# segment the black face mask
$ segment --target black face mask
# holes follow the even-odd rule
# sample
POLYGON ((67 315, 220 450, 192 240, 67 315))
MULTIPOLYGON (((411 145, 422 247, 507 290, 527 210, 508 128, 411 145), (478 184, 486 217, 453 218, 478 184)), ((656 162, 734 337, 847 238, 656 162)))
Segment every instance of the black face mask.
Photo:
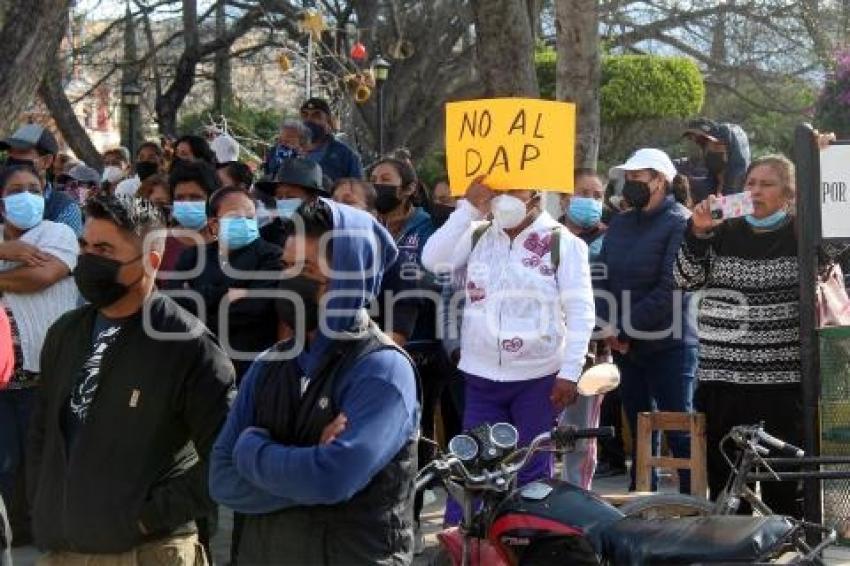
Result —
POLYGON ((155 174, 159 171, 159 167, 157 163, 151 162, 142 161, 136 163, 135 168, 137 174, 140 180, 143 181, 149 177, 155 174))
POLYGON ((455 207, 437 203, 432 206, 432 220, 435 227, 440 227, 447 221, 451 213, 455 211, 455 207))
POLYGON ((717 152, 711 151, 705 153, 705 164, 708 171, 712 174, 716 175, 721 173, 725 170, 727 163, 727 156, 725 152, 717 152))
POLYGON ((376 184, 374 185, 377 195, 375 206, 376 210, 381 214, 386 214, 398 207, 402 202, 397 193, 398 193, 399 186, 376 184))
POLYGON ((320 285, 318 281, 303 275, 299 275, 294 277, 282 280, 278 284, 278 289, 292 292, 303 300, 303 311, 304 321, 298 320, 298 310, 292 299, 280 297, 275 300, 276 310, 280 321, 285 323, 298 334, 299 324, 303 323, 304 332, 312 332, 318 328, 319 306, 318 296, 320 285))
POLYGON ((141 280, 142 276, 129 286, 117 281, 121 267, 139 260, 142 256, 123 263, 116 260, 91 254, 81 254, 78 258, 77 266, 73 273, 75 282, 83 298, 99 309, 110 306, 122 298, 129 292, 130 288, 141 280))
POLYGON ((170 171, 174 171, 176 168, 182 164, 186 164, 191 163, 191 160, 187 160, 182 158, 176 157, 174 157, 171 162, 170 169, 170 171))
POLYGON ((651 192, 648 183, 640 181, 631 181, 627 180, 624 185, 622 195, 627 204, 634 209, 640 210, 644 208, 649 204, 651 192))

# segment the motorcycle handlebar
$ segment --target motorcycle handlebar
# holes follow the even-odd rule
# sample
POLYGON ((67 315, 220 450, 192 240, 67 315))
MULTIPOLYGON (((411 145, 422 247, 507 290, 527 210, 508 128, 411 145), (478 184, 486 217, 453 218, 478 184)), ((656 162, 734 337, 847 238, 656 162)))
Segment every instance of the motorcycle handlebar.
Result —
POLYGON ((778 451, 791 457, 801 458, 805 456, 805 452, 800 448, 777 438, 776 438, 760 429, 756 431, 756 435, 762 443, 768 447, 778 451))
POLYGON ((556 443, 567 443, 575 440, 595 438, 613 438, 616 434, 613 426, 604 427, 583 429, 575 429, 567 427, 558 427, 552 431, 551 436, 556 443))
POLYGON ((549 442, 553 442, 557 445, 563 445, 582 439, 615 437, 614 427, 609 426, 597 428, 579 429, 568 426, 559 426, 550 431, 538 435, 527 447, 519 449, 504 460, 508 463, 521 454, 523 456, 513 464, 503 464, 499 470, 493 472, 485 470, 480 474, 476 475, 472 474, 460 460, 452 455, 440 460, 434 460, 417 474, 415 485, 417 492, 427 486, 436 476, 456 472, 460 474, 466 482, 473 484, 482 484, 497 483, 507 477, 513 476, 522 468, 533 454, 539 450, 541 446, 549 442))

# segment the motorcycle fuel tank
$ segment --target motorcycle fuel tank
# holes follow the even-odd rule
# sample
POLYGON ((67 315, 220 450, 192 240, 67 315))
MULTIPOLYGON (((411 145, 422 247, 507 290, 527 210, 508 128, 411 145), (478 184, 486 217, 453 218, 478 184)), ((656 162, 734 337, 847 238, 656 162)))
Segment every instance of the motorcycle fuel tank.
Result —
POLYGON ((548 479, 531 483, 517 490, 498 506, 495 513, 488 537, 495 544, 505 547, 515 555, 524 555, 523 549, 534 546, 535 542, 548 537, 568 537, 586 540, 598 554, 600 548, 598 534, 607 526, 623 517, 621 512, 595 494, 568 483, 553 479, 548 479))

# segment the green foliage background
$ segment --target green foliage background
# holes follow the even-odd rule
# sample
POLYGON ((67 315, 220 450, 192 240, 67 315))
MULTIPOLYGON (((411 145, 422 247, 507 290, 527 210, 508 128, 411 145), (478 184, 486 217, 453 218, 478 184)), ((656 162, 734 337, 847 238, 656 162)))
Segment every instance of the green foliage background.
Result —
MULTIPOLYGON (((601 118, 604 123, 670 118, 687 118, 698 113, 703 106, 705 94, 702 74, 694 61, 684 57, 668 57, 645 55, 607 55, 602 58, 600 89, 601 118)), ((555 79, 556 54, 553 49, 539 50, 535 57, 541 97, 545 99, 555 99, 555 79)))

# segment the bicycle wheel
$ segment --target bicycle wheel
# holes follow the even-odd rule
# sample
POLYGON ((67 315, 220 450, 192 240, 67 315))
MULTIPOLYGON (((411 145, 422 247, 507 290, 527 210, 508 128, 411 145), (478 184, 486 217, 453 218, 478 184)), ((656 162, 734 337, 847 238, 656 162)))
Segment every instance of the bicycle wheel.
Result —
POLYGON ((715 504, 706 499, 691 495, 677 494, 656 494, 639 498, 620 507, 620 511, 628 517, 634 517, 647 519, 684 517, 693 516, 706 516, 715 514, 715 504))

